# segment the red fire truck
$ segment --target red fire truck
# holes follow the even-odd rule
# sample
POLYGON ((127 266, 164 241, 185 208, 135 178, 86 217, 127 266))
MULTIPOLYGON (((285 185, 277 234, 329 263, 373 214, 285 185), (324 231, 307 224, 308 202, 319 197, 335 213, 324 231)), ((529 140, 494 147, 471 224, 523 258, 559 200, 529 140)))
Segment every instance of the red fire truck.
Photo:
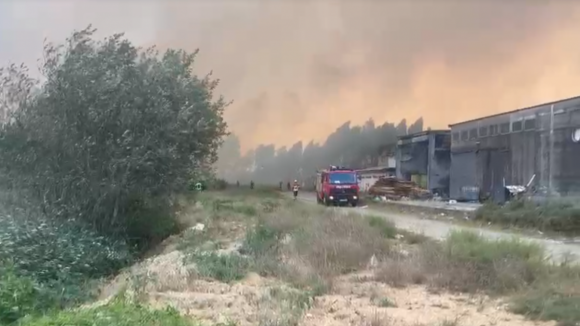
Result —
POLYGON ((331 166, 327 169, 318 171, 316 181, 316 190, 317 202, 324 204, 327 206, 334 205, 352 205, 353 207, 357 206, 359 198, 359 191, 358 178, 356 172, 352 169, 335 166, 331 166))

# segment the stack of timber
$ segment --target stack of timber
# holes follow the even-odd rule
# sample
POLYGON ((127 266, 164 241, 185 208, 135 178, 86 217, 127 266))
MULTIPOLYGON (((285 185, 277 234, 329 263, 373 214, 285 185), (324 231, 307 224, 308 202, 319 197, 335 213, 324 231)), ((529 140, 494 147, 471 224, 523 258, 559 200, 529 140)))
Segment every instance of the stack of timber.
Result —
POLYGON ((382 177, 374 185, 369 188, 368 193, 373 196, 379 196, 384 197, 389 200, 399 200, 404 198, 415 199, 428 199, 432 197, 432 194, 427 190, 420 187, 415 182, 398 179, 393 177, 382 177))

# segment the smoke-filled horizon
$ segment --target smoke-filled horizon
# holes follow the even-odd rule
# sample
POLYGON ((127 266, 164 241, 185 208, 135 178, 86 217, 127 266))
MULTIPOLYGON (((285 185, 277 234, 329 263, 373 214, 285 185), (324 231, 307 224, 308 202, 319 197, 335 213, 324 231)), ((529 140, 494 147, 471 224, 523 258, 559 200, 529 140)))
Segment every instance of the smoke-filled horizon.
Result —
POLYGON ((319 169, 332 165, 346 166, 357 169, 376 166, 380 164, 379 157, 394 154, 395 145, 398 136, 423 131, 423 119, 419 118, 415 122, 408 126, 405 119, 396 124, 387 122, 377 125, 372 118, 361 125, 354 125, 349 121, 344 122, 322 142, 311 141, 307 142, 298 141, 290 146, 277 146, 273 144, 262 144, 242 154, 240 139, 235 134, 231 134, 227 137, 218 154, 219 159, 216 165, 217 175, 231 182, 243 182, 247 183, 251 180, 261 184, 275 184, 289 182, 296 179, 307 184, 311 184, 312 178, 319 169))
POLYGON ((271 143, 280 146, 290 146, 299 140, 306 142, 312 139, 321 142, 339 125, 346 121, 361 125, 370 116, 378 123, 424 118, 426 124, 434 128, 444 128, 450 123, 577 95, 580 91, 580 44, 576 38, 576 31, 580 30, 579 3, 567 2, 514 1, 508 2, 476 0, 466 1, 354 1, 350 0, 308 1, 254 1, 239 2, 217 1, 215 5, 206 5, 203 10, 206 29, 196 30, 197 23, 189 14, 200 7, 191 3, 191 11, 180 2, 165 6, 164 11, 168 21, 157 37, 173 45, 187 45, 182 36, 189 31, 201 50, 199 59, 202 67, 212 67, 216 76, 222 79, 222 91, 235 102, 226 113, 232 132, 238 135, 244 150, 271 143), (184 33, 171 34, 176 29, 184 33))
POLYGON ((235 102, 225 111, 230 130, 238 136, 243 152, 263 144, 290 146, 300 140, 304 143, 313 140, 321 142, 346 120, 360 126, 371 116, 378 124, 403 120, 413 121, 421 117, 431 128, 442 128, 451 123, 580 94, 580 42, 576 39, 580 26, 580 3, 572 1, 496 1, 480 0, 416 1, 292 0, 280 1, 254 0, 237 1, 221 0, 206 1, 158 0, 131 2, 80 0, 21 1, 7 0, 0 3, 0 58, 3 62, 24 60, 33 66, 40 53, 44 36, 58 42, 74 29, 81 29, 91 23, 105 34, 124 32, 137 44, 200 50, 195 71, 202 74, 212 71, 222 82, 217 91, 235 102))

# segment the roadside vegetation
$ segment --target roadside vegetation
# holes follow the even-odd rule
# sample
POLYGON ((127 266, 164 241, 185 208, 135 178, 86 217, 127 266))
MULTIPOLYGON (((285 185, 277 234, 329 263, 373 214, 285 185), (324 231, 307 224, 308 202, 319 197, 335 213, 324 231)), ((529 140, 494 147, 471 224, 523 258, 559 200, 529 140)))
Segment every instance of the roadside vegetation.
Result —
POLYGON ((543 232, 554 233, 572 236, 580 235, 580 206, 571 199, 556 199, 541 203, 537 203, 527 200, 513 200, 502 207, 493 203, 487 203, 477 210, 475 216, 475 220, 496 225, 525 229, 529 229, 538 230, 543 232))
MULTIPOLYGON (((160 255, 132 270, 119 288, 130 288, 141 301, 159 307, 170 305, 182 313, 193 311, 200 322, 211 325, 228 322, 232 325, 312 325, 324 322, 324 318, 345 318, 345 322, 363 325, 416 325, 413 314, 395 324, 392 315, 403 314, 408 309, 404 300, 397 296, 410 291, 432 296, 452 296, 455 300, 476 301, 473 308, 457 307, 462 311, 470 308, 477 319, 487 314, 519 314, 530 320, 556 320, 561 325, 573 325, 580 321, 580 287, 580 268, 568 263, 552 264, 541 246, 516 239, 487 240, 471 232, 454 232, 441 242, 398 230, 395 225, 379 217, 359 215, 349 210, 327 209, 288 200, 272 191, 231 190, 204 193, 196 198, 196 203, 186 214, 193 224, 204 227, 193 227, 168 241, 160 255), (365 301, 360 307, 351 307, 353 300, 365 301)), ((453 309, 442 306, 441 317, 431 316, 428 310, 422 312, 426 321, 418 324, 462 325, 462 316, 453 315, 453 309)))
MULTIPOLYGON (((13 65, 0 69, 0 324, 18 324, 24 315, 39 315, 77 305, 93 297, 95 280, 110 276, 139 259, 146 252, 185 227, 177 218, 178 205, 176 198, 199 180, 211 187, 210 165, 215 162, 217 150, 227 129, 221 114, 227 103, 212 95, 217 82, 208 77, 199 78, 191 73, 196 53, 172 50, 160 54, 153 49, 138 49, 120 34, 100 40, 94 38, 95 29, 90 28, 75 32, 62 44, 45 44, 41 68, 42 84, 30 76, 26 67, 13 65)), ((56 325, 66 324, 67 312, 56 317, 56 325)), ((114 306, 110 309, 133 309, 133 306, 114 306)))

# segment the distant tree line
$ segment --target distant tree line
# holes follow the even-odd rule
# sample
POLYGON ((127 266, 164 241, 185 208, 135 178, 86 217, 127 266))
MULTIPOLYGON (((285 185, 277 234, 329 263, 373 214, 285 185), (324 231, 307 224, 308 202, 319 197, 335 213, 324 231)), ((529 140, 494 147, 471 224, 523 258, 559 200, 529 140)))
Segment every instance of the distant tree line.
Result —
POLYGON ((306 144, 300 141, 289 147, 277 147, 272 144, 263 144, 245 153, 240 152, 240 139, 234 134, 230 134, 225 140, 219 151, 219 159, 217 163, 218 174, 231 182, 239 181, 247 184, 251 180, 259 184, 276 184, 296 179, 307 179, 313 175, 316 170, 331 165, 339 165, 360 168, 376 166, 378 156, 384 153, 393 153, 398 136, 423 131, 423 120, 421 117, 408 127, 405 119, 396 124, 386 122, 379 126, 371 119, 361 126, 352 126, 350 122, 346 122, 329 135, 324 143, 318 143, 311 141, 306 144))

